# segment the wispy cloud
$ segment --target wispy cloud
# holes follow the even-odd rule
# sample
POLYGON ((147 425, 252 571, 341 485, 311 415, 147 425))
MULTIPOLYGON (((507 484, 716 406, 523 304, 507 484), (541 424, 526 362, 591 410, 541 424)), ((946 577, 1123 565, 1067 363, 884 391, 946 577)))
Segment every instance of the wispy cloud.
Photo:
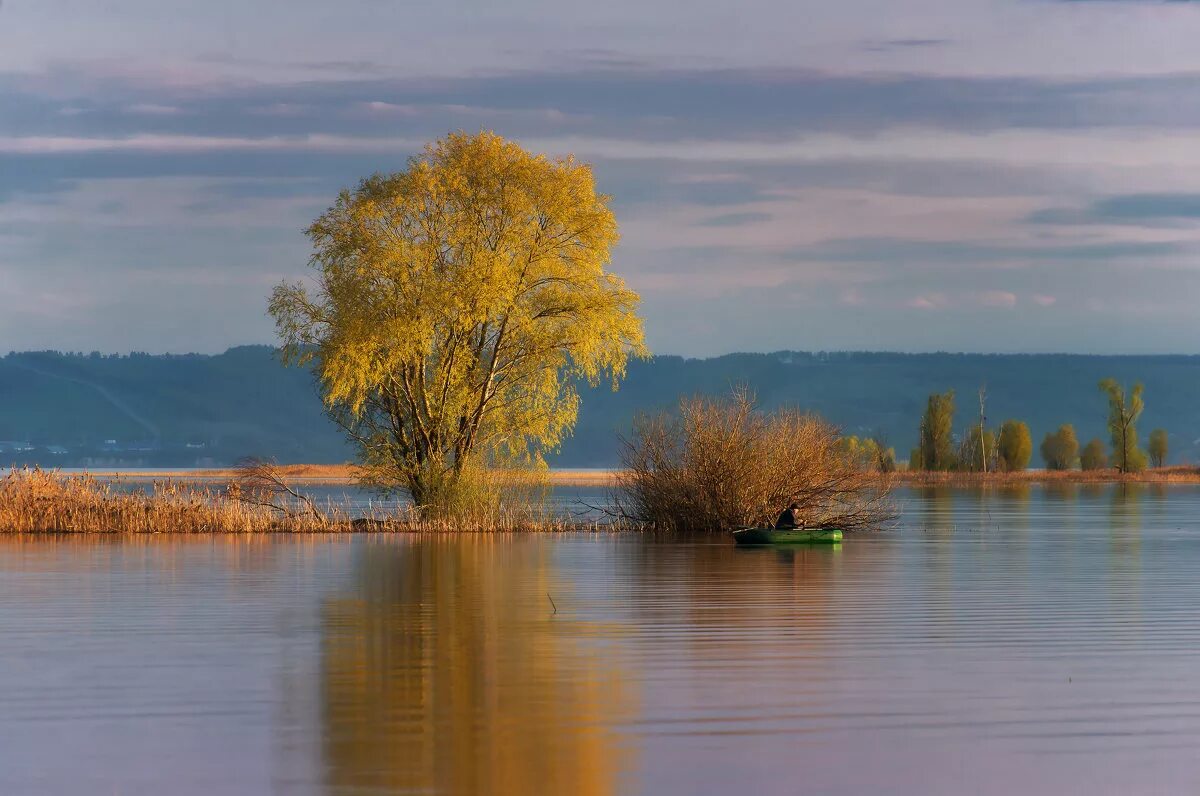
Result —
POLYGON ((1200 193, 1146 193, 1109 196, 1096 200, 1081 208, 1046 208, 1031 213, 1027 218, 1031 223, 1068 225, 1079 224, 1122 224, 1160 226, 1165 222, 1200 221, 1200 193))
MULTIPOLYGON (((1064 347, 1102 346, 1112 319, 1165 295, 1161 317, 1138 325, 1139 344, 1200 345, 1186 298, 1200 293, 1191 265, 1200 249, 1200 106, 1200 69, 1174 68, 1191 52, 1121 73, 1123 66, 1087 73, 1065 49, 1052 54, 1077 72, 1069 79, 1013 62, 1011 45, 999 70, 982 53, 1002 28, 1031 49, 1065 20, 1077 27, 1080 16, 1149 19, 1160 12, 1075 10, 1044 4, 1007 4, 1004 13, 1037 19, 1036 28, 997 24, 969 0, 904 26, 872 22, 852 0, 857 17, 804 51, 806 62, 713 52, 638 54, 626 30, 597 25, 615 45, 521 51, 436 71, 396 68, 385 48, 323 46, 278 53, 278 59, 218 55, 164 64, 108 58, 0 74, 0 282, 30 284, 34 272, 85 286, 96 302, 81 309, 77 330, 119 315, 127 296, 165 310, 144 325, 197 316, 231 284, 245 286, 227 323, 206 338, 209 346, 270 336, 262 314, 262 286, 304 273, 308 245, 299 230, 344 187, 371 172, 400 168, 424 143, 453 129, 494 129, 536 151, 577 155, 593 164, 599 188, 611 196, 623 233, 612 265, 643 293, 652 344, 656 349, 708 354, 729 347, 927 347, 950 338, 963 347, 1036 347, 1052 336, 1064 347)), ((59 331, 26 313, 21 326, 0 317, 0 333, 10 340, 53 339, 59 331)), ((778 20, 808 11, 788 6, 778 20)))
POLYGON ((945 38, 916 38, 871 39, 865 40, 861 43, 862 49, 873 52, 886 52, 898 50, 921 49, 943 47, 950 45, 952 40, 945 38))
POLYGON ((629 69, 525 71, 449 79, 344 79, 263 85, 217 81, 197 91, 180 84, 180 77, 61 67, 53 74, 0 77, 0 90, 8 123, 43 119, 46 107, 89 109, 75 124, 52 132, 88 133, 102 123, 107 131, 196 133, 196 127, 230 133, 268 132, 381 133, 397 114, 424 122, 413 133, 422 134, 451 125, 509 125, 513 134, 569 133, 589 137, 671 142, 681 139, 772 142, 820 134, 839 134, 877 140, 885 130, 944 130, 972 134, 1011 130, 1156 129, 1190 130, 1200 126, 1200 107, 1189 101, 1200 88, 1200 73, 1070 79, 946 77, 916 74, 847 74, 801 69, 629 69), (377 114, 374 129, 353 111, 377 114), (189 119, 171 119, 186 111, 189 119))
POLYGON ((742 212, 723 214, 709 217, 697 222, 697 226, 716 227, 733 227, 771 220, 773 215, 763 212, 742 212))
POLYGON ((1019 244, 957 240, 915 240, 892 238, 851 238, 827 241, 787 252, 789 258, 800 261, 867 263, 926 264, 962 263, 964 267, 980 263, 1014 262, 1019 263, 1063 261, 1105 261, 1135 258, 1166 257, 1197 250, 1197 243, 1189 240, 1167 241, 1115 241, 1096 243, 1025 243, 1019 244))

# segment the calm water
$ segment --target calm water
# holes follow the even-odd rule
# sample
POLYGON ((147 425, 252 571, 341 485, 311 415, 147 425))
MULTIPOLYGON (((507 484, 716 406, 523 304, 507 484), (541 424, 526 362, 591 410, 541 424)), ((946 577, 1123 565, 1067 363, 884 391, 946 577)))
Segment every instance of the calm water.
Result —
POLYGON ((632 536, 277 539, 0 539, 0 794, 422 794, 1185 793, 1200 786, 1200 489, 1032 488, 1009 492, 921 491, 905 493, 902 528, 828 549, 737 550, 724 539, 666 543, 632 536))
MULTIPOLYGON (((343 509, 352 517, 386 514, 412 504, 406 494, 382 496, 372 491, 351 485, 309 483, 294 484, 295 489, 313 499, 320 508, 333 507, 343 509)), ((599 516, 601 510, 612 502, 610 491, 607 487, 582 486, 559 486, 552 489, 545 499, 545 506, 553 515, 584 517, 599 516)), ((134 478, 106 479, 120 491, 137 492, 151 492, 156 479, 134 478)), ((227 482, 216 479, 211 480, 189 480, 181 482, 186 487, 209 488, 223 493, 227 482)), ((195 469, 177 468, 180 473, 192 473, 195 469)), ((7 472, 0 467, 0 476, 7 472)))

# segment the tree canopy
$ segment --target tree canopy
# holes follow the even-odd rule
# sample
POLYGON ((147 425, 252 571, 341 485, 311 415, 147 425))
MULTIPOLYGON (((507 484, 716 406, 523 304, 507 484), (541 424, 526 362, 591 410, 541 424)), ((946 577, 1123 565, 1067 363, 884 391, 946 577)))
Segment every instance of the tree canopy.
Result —
POLYGON ((1079 464, 1079 445, 1074 428, 1071 424, 1062 424, 1055 433, 1046 433, 1040 448, 1042 457, 1047 469, 1052 470, 1068 470, 1073 469, 1079 464))
POLYGON ((1032 439, 1028 425, 1021 421, 1009 420, 1002 425, 997 443, 998 457, 1002 469, 1009 472, 1021 471, 1027 469, 1032 453, 1032 439))
POLYGON ((287 362, 314 364, 327 409, 358 446, 368 482, 386 488, 407 487, 418 506, 445 506, 470 467, 495 461, 538 461, 572 429, 578 410, 577 379, 594 385, 606 377, 617 387, 630 356, 647 355, 636 294, 606 268, 619 233, 607 196, 596 194, 591 168, 573 159, 533 155, 492 132, 456 133, 432 144, 402 172, 372 175, 347 192, 306 231, 313 244, 314 291, 299 283, 277 285, 270 302, 287 362))
POLYGON ((1150 433, 1148 440, 1148 453, 1153 467, 1163 467, 1166 462, 1169 450, 1168 441, 1168 435, 1165 429, 1157 428, 1150 433))
POLYGON ((1146 454, 1138 448, 1136 422, 1144 408, 1143 395, 1143 385, 1139 383, 1134 384, 1127 394, 1125 388, 1112 378, 1106 378, 1099 383, 1099 388, 1106 394, 1109 404, 1108 426, 1112 447, 1111 464, 1122 472, 1136 472, 1146 468, 1146 454))
POLYGON ((910 468, 940 471, 953 469, 956 463, 953 435, 954 390, 941 394, 933 394, 928 397, 926 410, 921 420, 917 453, 919 459, 914 468, 914 463, 910 461, 910 468))
POLYGON ((1080 459, 1081 469, 1087 471, 1097 470, 1106 468, 1109 464, 1108 459, 1103 442, 1099 438, 1094 438, 1084 447, 1080 454, 1080 459))

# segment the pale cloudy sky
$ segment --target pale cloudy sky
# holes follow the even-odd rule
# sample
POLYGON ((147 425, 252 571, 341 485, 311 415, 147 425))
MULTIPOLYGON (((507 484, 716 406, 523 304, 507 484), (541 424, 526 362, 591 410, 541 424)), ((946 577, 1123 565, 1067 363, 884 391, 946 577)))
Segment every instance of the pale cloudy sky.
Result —
POLYGON ((424 142, 453 129, 491 128, 538 151, 576 154, 593 163, 602 189, 612 195, 624 237, 612 264, 643 296, 649 341, 656 352, 707 355, 737 350, 820 349, 1136 352, 1200 352, 1200 2, 1127 0, 792 0, 400 2, 393 0, 4 0, 0 10, 0 349, 207 351, 273 339, 264 301, 274 282, 306 273, 307 243, 300 230, 344 188, 372 171, 397 169, 424 142))

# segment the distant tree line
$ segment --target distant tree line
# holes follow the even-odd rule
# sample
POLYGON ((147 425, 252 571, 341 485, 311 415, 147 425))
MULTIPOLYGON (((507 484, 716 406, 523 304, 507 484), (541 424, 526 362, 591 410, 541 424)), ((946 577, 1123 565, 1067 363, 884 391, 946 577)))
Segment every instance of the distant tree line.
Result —
MULTIPOLYGON (((1012 472, 1026 469, 1032 456, 1033 446, 1030 430, 1025 422, 1014 419, 1005 420, 998 428, 987 429, 984 408, 985 392, 981 387, 979 419, 958 436, 954 432, 955 396, 954 390, 929 395, 920 424, 917 447, 910 452, 909 470, 976 472, 1012 472)), ((1151 431, 1147 451, 1138 446, 1137 422, 1144 409, 1143 384, 1134 384, 1128 391, 1113 378, 1105 378, 1098 387, 1106 396, 1109 407, 1107 424, 1110 436, 1110 449, 1097 437, 1081 449, 1073 425, 1064 424, 1044 437, 1040 446, 1040 453, 1046 469, 1060 471, 1076 469, 1091 470, 1114 468, 1121 472, 1138 472, 1149 466, 1164 467, 1168 454, 1168 435, 1164 429, 1151 431)))

